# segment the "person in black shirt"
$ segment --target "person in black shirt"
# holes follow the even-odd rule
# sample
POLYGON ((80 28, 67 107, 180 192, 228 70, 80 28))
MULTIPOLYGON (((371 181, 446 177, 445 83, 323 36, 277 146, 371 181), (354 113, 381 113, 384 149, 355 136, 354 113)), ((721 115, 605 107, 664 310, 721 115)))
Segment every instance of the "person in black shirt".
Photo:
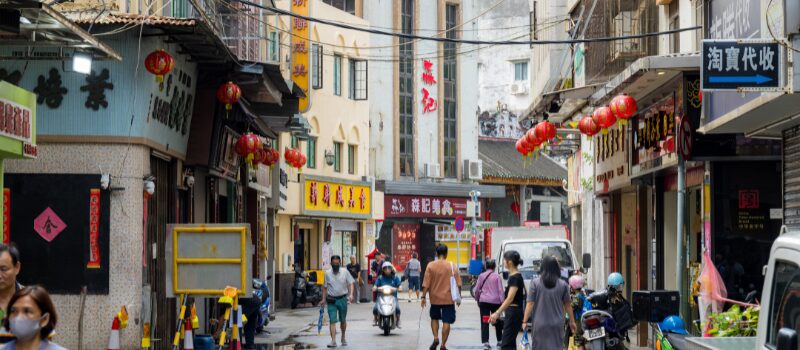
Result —
POLYGON ((524 291, 525 291, 524 280, 518 269, 522 262, 520 255, 516 250, 509 250, 503 256, 505 266, 509 273, 505 295, 505 299, 501 306, 490 317, 489 323, 495 324, 505 310, 505 316, 503 322, 502 338, 500 346, 500 350, 516 350, 516 338, 522 326, 524 291))
POLYGON ((358 264, 355 255, 350 255, 350 263, 346 267, 351 276, 356 280, 357 284, 354 289, 355 289, 355 300, 356 304, 360 304, 360 288, 363 284, 361 276, 361 267, 359 263, 358 264))

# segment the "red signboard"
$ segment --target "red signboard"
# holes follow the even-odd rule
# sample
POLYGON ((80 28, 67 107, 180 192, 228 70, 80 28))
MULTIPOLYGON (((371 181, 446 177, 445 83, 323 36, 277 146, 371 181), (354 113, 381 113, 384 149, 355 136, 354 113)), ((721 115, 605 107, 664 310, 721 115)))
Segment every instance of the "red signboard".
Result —
POLYGON ((10 189, 5 188, 3 192, 3 201, 4 205, 3 212, 3 220, 4 224, 3 229, 3 244, 10 244, 10 198, 11 194, 10 193, 10 189))
POLYGON ((466 216, 466 210, 468 198, 443 197, 421 196, 397 195, 395 196, 385 196, 385 217, 425 218, 454 218, 457 216, 466 216))
POLYGON ((411 260, 411 256, 413 252, 417 252, 419 248, 419 232, 420 224, 395 224, 392 229, 392 262, 395 268, 399 272, 403 272, 409 260, 411 260))
POLYGON ((97 269, 101 267, 100 259, 99 238, 100 205, 100 189, 90 189, 89 218, 89 229, 90 259, 86 268, 97 269))

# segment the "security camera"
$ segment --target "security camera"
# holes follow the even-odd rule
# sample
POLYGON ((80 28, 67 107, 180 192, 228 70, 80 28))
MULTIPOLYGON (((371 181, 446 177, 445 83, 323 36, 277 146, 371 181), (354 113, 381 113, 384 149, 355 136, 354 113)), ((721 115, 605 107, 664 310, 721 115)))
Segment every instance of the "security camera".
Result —
POLYGON ((110 186, 110 174, 101 174, 100 183, 101 188, 104 190, 108 190, 110 186))
POLYGON ((146 180, 144 183, 144 188, 145 192, 149 194, 149 195, 153 195, 155 191, 155 185, 154 181, 150 180, 146 180))
POLYGON ((192 189, 195 183, 195 177, 192 175, 187 175, 185 181, 187 187, 192 189))

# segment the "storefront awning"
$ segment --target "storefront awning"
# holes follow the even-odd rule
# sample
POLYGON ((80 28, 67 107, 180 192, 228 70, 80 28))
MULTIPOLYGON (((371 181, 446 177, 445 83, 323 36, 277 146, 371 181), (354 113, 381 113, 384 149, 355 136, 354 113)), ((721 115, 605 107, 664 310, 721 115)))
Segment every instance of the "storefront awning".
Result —
POLYGON ((588 104, 590 97, 601 87, 605 85, 605 83, 599 83, 580 87, 555 91, 544 94, 544 96, 552 96, 560 101, 560 107, 557 112, 549 114, 549 121, 557 123, 560 123, 570 119, 574 114, 579 112, 584 107, 588 104))
MULTIPOLYGON (((0 4, 0 10, 3 14, 0 26, 0 46, 29 48, 34 47, 65 48, 91 52, 93 59, 105 59, 122 60, 122 56, 112 48, 95 37, 46 3, 28 0, 3 0, 0 4)), ((32 56, 27 52, 21 55, 12 55, 1 59, 54 59, 51 55, 41 56, 32 56)), ((62 59, 67 57, 56 57, 55 59, 62 59)))
POLYGON ((708 134, 720 134, 743 133, 748 137, 780 138, 784 130, 800 124, 800 94, 772 93, 762 93, 760 96, 746 103, 717 119, 709 122, 699 128, 697 132, 708 134))
POLYGON ((481 192, 480 198, 504 198, 506 194, 505 191, 505 186, 488 185, 453 183, 433 183, 402 181, 376 181, 376 190, 384 192, 387 195, 419 195, 432 196, 455 197, 469 197, 469 192, 475 190, 481 192))
POLYGON ((651 56, 640 58, 602 86, 591 96, 592 105, 601 105, 606 103, 615 95, 624 92, 638 99, 645 97, 653 91, 685 71, 698 71, 701 64, 701 58, 698 52, 687 54, 675 54, 659 56, 651 56))

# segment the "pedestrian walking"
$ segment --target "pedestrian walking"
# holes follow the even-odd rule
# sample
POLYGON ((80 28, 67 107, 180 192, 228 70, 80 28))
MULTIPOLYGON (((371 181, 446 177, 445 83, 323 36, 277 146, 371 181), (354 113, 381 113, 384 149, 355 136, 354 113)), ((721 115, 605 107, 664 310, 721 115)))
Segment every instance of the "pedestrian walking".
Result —
MULTIPOLYGON (((502 283, 500 275, 495 272, 496 268, 496 262, 492 259, 485 259, 485 265, 486 271, 480 274, 476 283, 474 294, 475 298, 479 305, 481 320, 481 340, 485 349, 490 349, 489 336, 489 319, 492 313, 496 312, 500 307, 504 299, 504 295, 502 283)), ((503 324, 502 320, 497 320, 494 325, 495 326, 497 345, 499 347, 501 343, 503 331, 503 324)))
MULTIPOLYGON (((0 244, 0 320, 5 319, 7 315, 8 307, 12 298, 23 286, 17 281, 17 277, 20 271, 21 265, 19 251, 13 243, 9 245, 0 244)), ((4 344, 9 342, 15 338, 6 326, 2 325, 0 328, 0 344, 4 344)))
POLYGON ((363 280, 361 276, 361 267, 357 260, 355 255, 350 255, 350 264, 347 265, 347 270, 356 281, 355 291, 354 295, 355 303, 358 304, 360 303, 360 292, 363 285, 363 280))
POLYGON ((560 267, 557 260, 551 256, 545 256, 542 261, 540 276, 532 281, 529 289, 525 311, 522 324, 525 325, 532 313, 534 318, 532 332, 532 350, 540 350, 561 349, 564 345, 565 334, 564 321, 564 314, 568 314, 570 330, 575 333, 577 328, 571 301, 569 286, 561 278, 560 267))
POLYGON ((447 258, 448 249, 446 245, 441 244, 436 248, 437 260, 428 264, 425 271, 422 287, 421 305, 424 309, 426 306, 426 296, 430 293, 430 308, 431 328, 434 339, 432 344, 428 350, 435 350, 440 343, 439 331, 440 325, 440 321, 443 322, 441 336, 441 345, 440 350, 447 350, 446 346, 451 328, 456 319, 455 300, 454 302, 450 284, 451 277, 455 277, 456 287, 460 292, 461 284, 461 279, 457 268, 446 260, 447 258))
POLYGON ((5 328, 10 330, 16 339, 6 344, 0 349, 5 350, 39 349, 56 350, 67 350, 59 345, 49 341, 48 337, 52 334, 57 324, 57 314, 53 303, 47 291, 39 286, 33 286, 20 289, 14 294, 9 302, 10 307, 7 316, 3 322, 5 328))
POLYGON ((419 260, 416 251, 412 255, 412 259, 408 262, 406 266, 406 270, 408 275, 408 287, 409 299, 411 299, 412 291, 416 293, 416 298, 419 299, 420 295, 421 283, 420 279, 421 271, 421 264, 419 260))
POLYGON ((331 342, 327 347, 332 348, 337 347, 336 336, 336 324, 340 322, 341 334, 341 346, 347 346, 346 335, 346 320, 348 305, 352 300, 354 280, 350 273, 341 270, 341 258, 338 254, 331 257, 331 269, 326 271, 323 289, 323 294, 325 297, 323 300, 323 305, 327 305, 328 314, 329 314, 331 342))
POLYGON ((580 350, 584 350, 586 341, 583 335, 582 323, 577 322, 585 312, 590 311, 592 307, 584 291, 585 281, 584 276, 577 274, 570 277, 568 281, 570 288, 572 308, 574 312, 574 318, 576 321, 576 331, 572 332, 573 344, 580 350))
MULTIPOLYGON (((525 287, 523 278, 517 267, 523 264, 519 253, 514 250, 508 250, 503 256, 503 261, 509 273, 504 301, 497 310, 492 313, 489 319, 489 323, 496 324, 503 314, 503 326, 501 338, 500 349, 505 350, 517 350, 516 339, 522 326, 523 312, 522 306, 523 304, 525 287)), ((547 348, 550 349, 561 349, 559 348, 547 348)))

